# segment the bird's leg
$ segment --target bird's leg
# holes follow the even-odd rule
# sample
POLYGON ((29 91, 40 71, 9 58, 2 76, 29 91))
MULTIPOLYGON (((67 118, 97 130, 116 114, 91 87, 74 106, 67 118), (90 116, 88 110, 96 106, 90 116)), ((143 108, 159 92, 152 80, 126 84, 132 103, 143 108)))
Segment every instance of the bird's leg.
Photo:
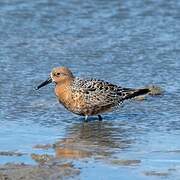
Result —
POLYGON ((98 115, 99 121, 102 121, 102 119, 101 115, 98 115))
POLYGON ((88 122, 88 115, 85 115, 85 122, 88 122))

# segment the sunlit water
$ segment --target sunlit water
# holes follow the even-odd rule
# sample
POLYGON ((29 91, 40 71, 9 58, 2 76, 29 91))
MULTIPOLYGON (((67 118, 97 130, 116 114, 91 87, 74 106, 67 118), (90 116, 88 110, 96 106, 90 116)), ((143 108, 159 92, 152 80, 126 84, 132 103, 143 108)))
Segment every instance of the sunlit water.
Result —
POLYGON ((70 159, 81 172, 79 178, 84 179, 154 179, 165 178, 160 176, 147 176, 145 172, 153 171, 162 172, 168 172, 168 179, 177 179, 180 174, 180 108, 180 88, 179 84, 180 78, 180 0, 169 1, 157 0, 145 1, 138 0, 134 1, 103 0, 73 1, 50 1, 38 0, 34 1, 8 0, 0 0, 0 7, 0 119, 1 123, 0 130, 0 151, 16 150, 27 154, 20 157, 12 157, 0 156, 0 163, 15 162, 35 163, 30 157, 30 153, 43 153, 56 154, 57 157, 62 155, 60 150, 59 154, 52 149, 43 151, 32 148, 37 144, 51 144, 69 139, 71 145, 76 147, 75 153, 68 145, 69 151, 73 151, 70 159), (70 67, 76 76, 87 77, 94 77, 115 83, 125 87, 141 87, 152 84, 162 87, 165 91, 163 96, 149 97, 144 101, 136 101, 126 102, 123 108, 103 116, 104 120, 100 123, 93 117, 89 123, 84 123, 82 118, 67 112, 57 101, 53 92, 53 85, 47 86, 36 92, 33 88, 43 80, 45 80, 53 67, 62 65, 70 67), (140 163, 130 166, 114 163, 114 160, 140 160, 140 163))

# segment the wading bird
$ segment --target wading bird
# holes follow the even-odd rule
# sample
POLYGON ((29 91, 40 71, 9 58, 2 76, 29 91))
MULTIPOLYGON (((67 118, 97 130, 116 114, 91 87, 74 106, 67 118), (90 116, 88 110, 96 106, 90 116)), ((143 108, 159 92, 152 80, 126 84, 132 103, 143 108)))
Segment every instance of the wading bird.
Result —
POLYGON ((63 104, 66 109, 78 115, 85 116, 85 121, 87 121, 88 116, 92 116, 97 115, 100 121, 102 119, 101 114, 106 112, 111 111, 120 104, 121 104, 126 100, 133 98, 137 96, 146 94, 150 92, 149 88, 134 89, 132 88, 123 88, 119 86, 101 80, 91 79, 82 79, 75 77, 70 70, 66 67, 57 67, 52 70, 48 79, 40 84, 36 89, 37 90, 46 85, 52 82, 56 83, 55 84, 55 93, 60 103, 63 104))

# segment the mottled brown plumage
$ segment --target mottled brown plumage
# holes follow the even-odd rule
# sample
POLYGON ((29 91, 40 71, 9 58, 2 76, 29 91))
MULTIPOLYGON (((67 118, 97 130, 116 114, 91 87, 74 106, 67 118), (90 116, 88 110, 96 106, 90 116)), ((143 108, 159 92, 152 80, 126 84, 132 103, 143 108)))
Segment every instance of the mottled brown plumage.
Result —
POLYGON ((136 96, 145 94, 149 92, 149 89, 145 88, 143 89, 139 89, 123 88, 119 86, 100 80, 92 79, 82 79, 74 77, 72 73, 68 68, 64 67, 53 68, 49 79, 39 85, 37 88, 38 89, 47 84, 51 82, 55 82, 55 93, 60 103, 64 105, 68 110, 76 114, 84 116, 87 118, 87 116, 96 115, 101 119, 100 113, 101 114, 105 112, 110 111, 115 107, 122 103, 124 100, 132 98, 136 96))

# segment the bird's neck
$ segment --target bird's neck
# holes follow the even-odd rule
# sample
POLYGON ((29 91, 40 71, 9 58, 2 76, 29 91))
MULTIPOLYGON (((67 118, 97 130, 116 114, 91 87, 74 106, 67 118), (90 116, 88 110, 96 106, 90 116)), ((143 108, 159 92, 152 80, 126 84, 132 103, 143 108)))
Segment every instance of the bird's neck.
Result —
POLYGON ((71 80, 65 81, 62 83, 57 83, 55 87, 55 93, 57 97, 62 104, 66 106, 67 102, 68 104, 71 98, 71 88, 70 88, 73 81, 73 79, 71 80))

